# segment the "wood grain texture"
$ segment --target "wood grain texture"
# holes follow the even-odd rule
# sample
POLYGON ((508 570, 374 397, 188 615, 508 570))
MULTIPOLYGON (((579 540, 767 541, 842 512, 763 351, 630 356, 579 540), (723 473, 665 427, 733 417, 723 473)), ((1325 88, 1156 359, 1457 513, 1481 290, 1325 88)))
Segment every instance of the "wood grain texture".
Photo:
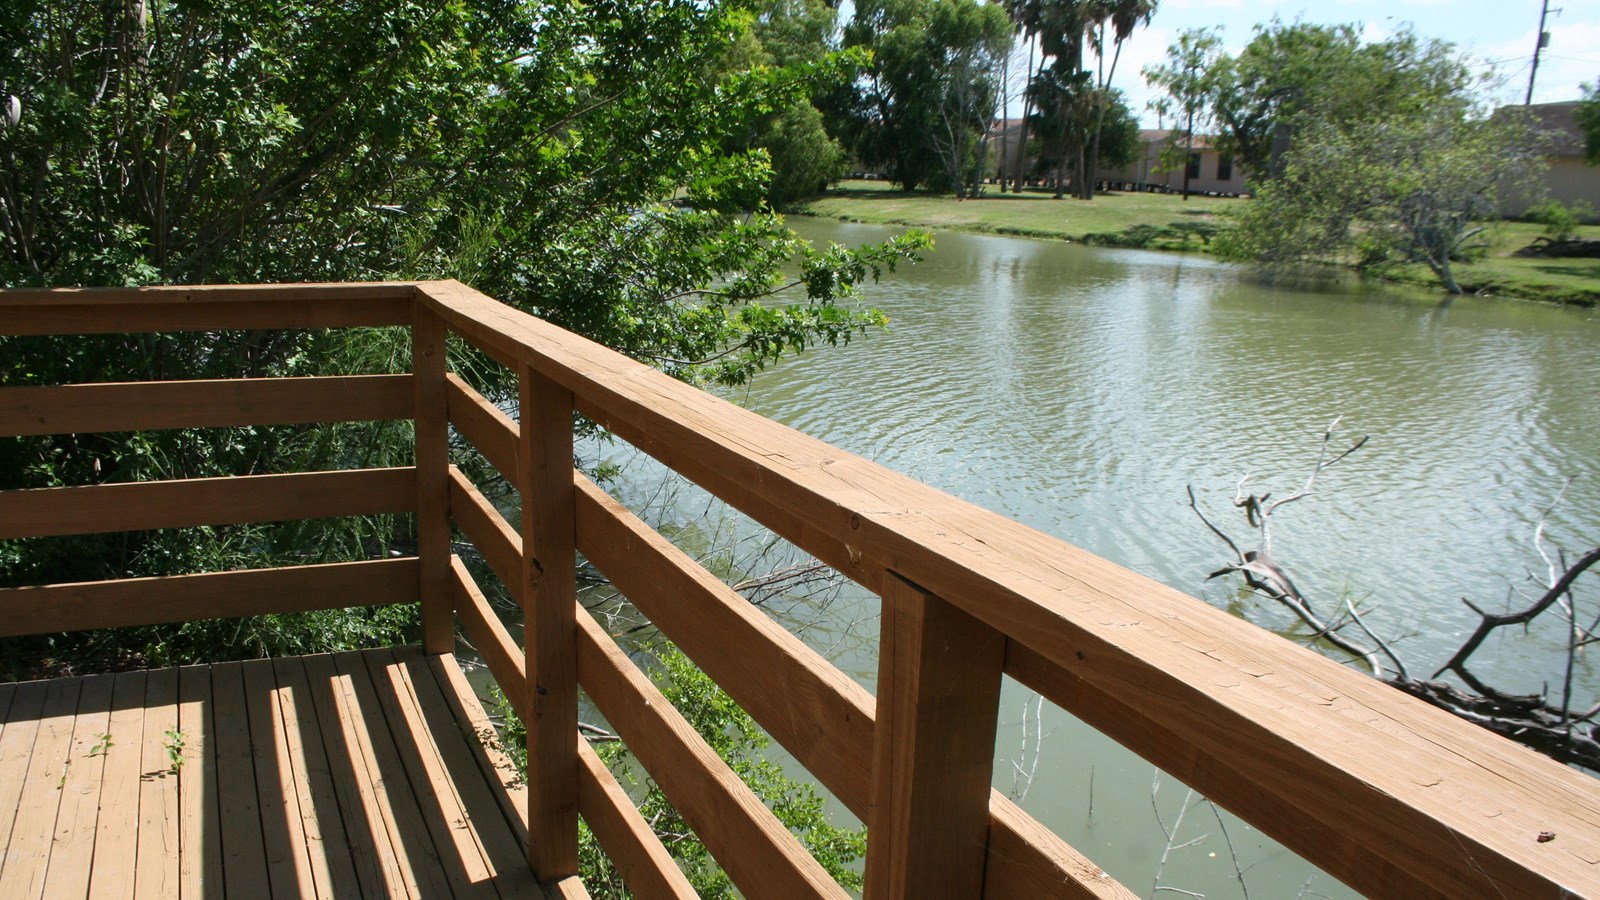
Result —
POLYGON ((148 672, 144 705, 144 724, 139 795, 137 853, 134 893, 140 898, 177 898, 179 894, 179 860, 180 850, 178 820, 179 798, 178 782, 181 769, 181 748, 187 742, 178 729, 178 671, 170 668, 148 672))
POLYGON ((0 540, 20 538, 408 512, 416 508, 416 473, 412 467, 388 468, 106 484, 77 487, 40 488, 0 492, 0 540))
POLYGON ((409 325, 414 288, 410 283, 375 284, 180 286, 127 289, 88 288, 14 289, 0 291, 0 335, 83 334, 134 332, 409 325))
POLYGON ((446 395, 446 330, 442 320, 418 307, 412 329, 415 434, 415 489, 418 543, 418 595, 421 601, 423 647, 427 653, 443 653, 455 649, 448 573, 451 551, 449 449, 449 428, 446 395))
POLYGON ((518 426, 513 420, 454 373, 447 374, 447 403, 450 422, 502 475, 511 480, 515 480, 518 466, 518 426))
MULTIPOLYGON (((500 897, 525 897, 537 887, 526 859, 526 839, 502 820, 498 772, 482 770, 473 751, 481 740, 477 728, 483 712, 468 713, 463 709, 469 702, 476 707, 476 698, 452 700, 445 695, 454 688, 440 683, 435 671, 426 661, 439 655, 426 657, 413 647, 394 648, 395 663, 390 675, 411 692, 409 701, 417 721, 422 722, 440 773, 461 810, 462 820, 452 826, 457 829, 466 823, 487 865, 488 876, 500 897)), ((448 658, 450 666, 456 666, 453 656, 448 658)))
POLYGON ((1600 800, 1583 776, 1150 579, 719 400, 454 283, 422 283, 418 295, 462 333, 542 371, 574 392, 579 410, 864 584, 878 590, 888 569, 899 572, 1036 652, 1123 710, 1123 717, 1102 719, 1105 733, 1144 756, 1160 754, 1173 733, 1189 751, 1171 773, 1209 795, 1229 791, 1239 798, 1229 809, 1288 843, 1310 822, 1330 839, 1302 848, 1307 857, 1360 891, 1379 895, 1600 894, 1600 800), (1532 842, 1525 836, 1549 830, 1572 839, 1532 842))
POLYGON ((640 672, 586 611, 577 613, 579 629, 579 676, 589 696, 735 884, 746 896, 768 898, 848 897, 796 839, 666 699, 645 674, 640 672))
MULTIPOLYGON (((96 825, 89 897, 93 900, 125 900, 134 896, 144 711, 147 677, 144 671, 116 674, 107 733, 110 743, 105 755, 96 825)), ((0 833, 0 843, 4 843, 4 835, 0 833)))
POLYGON ((538 880, 549 883, 578 873, 577 751, 576 570, 573 458, 573 403, 571 393, 533 370, 524 369, 519 376, 521 462, 517 482, 523 499, 521 528, 523 547, 519 595, 524 607, 524 647, 532 696, 527 728, 528 755, 530 860, 538 880))
POLYGON ((989 798, 1005 639, 963 611, 901 579, 891 578, 883 595, 872 789, 873 802, 867 820, 869 838, 865 871, 865 898, 982 898, 989 818, 989 798))
POLYGON ((180 622, 209 618, 225 618, 410 602, 416 598, 416 562, 413 557, 343 563, 0 589, 0 636, 6 636, 180 622))
POLYGON ((84 679, 55 679, 49 683, 25 768, 18 772, 20 783, 14 821, 0 861, 0 897, 33 900, 42 896, 51 850, 54 827, 63 796, 61 786, 68 777, 74 720, 84 679))
POLYGON ((580 813, 633 895, 644 898, 678 898, 690 900, 699 896, 652 828, 588 742, 584 741, 579 744, 579 801, 580 813))
POLYGON ((526 673, 526 658, 507 628, 494 611, 459 557, 452 557, 452 588, 455 592, 455 606, 463 624, 466 636, 519 716, 525 719, 531 715, 530 693, 526 673))
POLYGON ((109 673, 85 677, 75 715, 73 735, 65 772, 58 786, 61 803, 56 819, 48 869, 43 887, 44 897, 86 897, 88 893, 107 748, 104 742, 108 733, 115 678, 109 673))
POLYGON ((83 384, 0 388, 0 436, 14 436, 191 428, 389 420, 411 418, 411 375, 367 375, 83 384))
POLYGON ((521 570, 522 539, 516 530, 464 474, 453 466, 450 472, 451 510, 455 523, 467 538, 479 551, 490 568, 506 587, 509 594, 521 604, 522 575, 521 570))

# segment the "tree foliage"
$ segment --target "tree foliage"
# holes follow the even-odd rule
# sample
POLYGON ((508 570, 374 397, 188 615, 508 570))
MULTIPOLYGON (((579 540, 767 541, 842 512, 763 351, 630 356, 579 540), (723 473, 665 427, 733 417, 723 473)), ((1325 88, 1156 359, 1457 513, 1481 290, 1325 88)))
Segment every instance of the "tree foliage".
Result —
POLYGON ((1068 177, 1078 198, 1092 199, 1100 160, 1102 132, 1115 100, 1111 85, 1123 45, 1140 24, 1148 24, 1157 6, 1153 0, 1015 0, 1008 8, 1018 31, 1037 41, 1042 55, 1028 86, 1028 96, 1036 113, 1028 118, 1030 128, 1043 145, 1038 159, 1056 170, 1057 197, 1063 197, 1068 177), (1107 66, 1108 40, 1110 60, 1107 66))
POLYGON ((1475 117, 1447 107, 1424 114, 1372 120, 1337 128, 1325 124, 1301 133, 1285 158, 1280 176, 1258 187, 1256 199, 1240 208, 1215 244, 1219 255, 1279 268, 1317 262, 1352 263, 1361 268, 1400 262, 1424 263, 1451 294, 1462 290, 1454 274, 1454 262, 1469 253, 1469 243, 1483 230, 1479 222, 1496 214, 1499 193, 1523 182, 1539 163, 1525 121, 1516 116, 1475 117))
POLYGON ((892 180, 908 191, 929 182, 955 191, 971 181, 981 164, 979 149, 995 110, 1000 62, 1010 46, 1005 16, 1000 7, 971 0, 862 0, 845 30, 844 45, 872 51, 872 65, 845 105, 846 131, 851 135, 856 154, 867 165, 884 167, 892 180))
POLYGON ((1584 135, 1585 147, 1585 160, 1592 165, 1600 165, 1600 79, 1594 83, 1582 85, 1583 95, 1575 112, 1575 118, 1584 135))
POLYGON ((1222 52, 1216 33, 1203 29, 1186 32, 1168 51, 1167 64, 1147 70, 1146 78, 1166 91, 1165 109, 1211 123, 1218 130, 1213 145, 1220 153, 1235 156, 1257 182, 1279 173, 1283 154, 1305 131, 1340 131, 1379 116, 1403 118, 1450 110, 1465 110, 1476 80, 1460 55, 1447 43, 1419 38, 1407 28, 1388 39, 1364 44, 1357 26, 1274 21, 1256 27, 1256 35, 1237 56, 1222 52))
MULTIPOLYGON (((772 65, 730 68, 727 60, 753 16, 737 5, 684 0, 572 3, 567 0, 457 0, 445 3, 331 4, 308 0, 57 4, 26 0, 14 5, 12 49, 0 61, 0 285, 79 285, 461 277, 494 296, 691 381, 741 382, 785 352, 847 341, 884 320, 857 302, 857 287, 927 242, 918 234, 860 250, 810 247, 762 202, 772 165, 767 152, 739 143, 757 122, 809 96, 812 79, 844 64, 820 55, 803 72, 772 65)), ((17 438, 0 444, 0 488, 322 468, 408 458, 410 436, 392 425, 17 438)), ((7 384, 406 370, 409 352, 403 336, 378 333, 287 332, 133 335, 69 341, 13 339, 0 344, 0 378, 7 384)), ((251 526, 0 545, 0 579, 8 583, 180 573, 239 561, 375 555, 406 544, 409 522, 382 520, 364 525, 251 526)))

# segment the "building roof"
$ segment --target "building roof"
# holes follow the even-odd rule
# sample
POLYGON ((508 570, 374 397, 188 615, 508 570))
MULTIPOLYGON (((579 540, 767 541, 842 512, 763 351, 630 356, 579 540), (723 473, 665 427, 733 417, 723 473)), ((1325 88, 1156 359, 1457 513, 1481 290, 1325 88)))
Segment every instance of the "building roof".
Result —
POLYGON ((1576 120, 1577 101, 1535 104, 1524 107, 1533 120, 1533 127, 1544 135, 1548 141, 1546 153, 1557 156, 1583 156, 1585 146, 1585 137, 1576 120))

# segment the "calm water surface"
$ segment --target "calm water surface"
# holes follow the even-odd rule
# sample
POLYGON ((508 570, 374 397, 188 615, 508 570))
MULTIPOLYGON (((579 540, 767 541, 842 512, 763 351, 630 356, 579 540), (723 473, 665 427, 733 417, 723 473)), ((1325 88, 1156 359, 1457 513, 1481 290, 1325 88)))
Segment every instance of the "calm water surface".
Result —
MULTIPOLYGON (((1369 445, 1320 477, 1318 494, 1279 513, 1274 548, 1304 591, 1330 610, 1352 597, 1415 668, 1429 675, 1476 621, 1460 598, 1497 608, 1542 565, 1531 541, 1537 519, 1568 484, 1548 523, 1551 540, 1581 553, 1600 539, 1600 315, 1512 302, 1351 288, 1312 290, 1265 286, 1240 270, 1201 258, 984 236, 941 234, 926 260, 868 289, 868 300, 888 312, 892 328, 839 351, 813 351, 780 365, 735 399, 774 419, 1047 532, 1272 628, 1289 631, 1294 623, 1205 576, 1229 558, 1188 507, 1185 487, 1193 484, 1204 509, 1236 537, 1250 538, 1230 503, 1241 476, 1282 496, 1299 487, 1315 462, 1322 430, 1337 417, 1346 440, 1369 434, 1369 445)), ((1108 741, 1009 684, 997 752, 995 784, 1136 891, 1148 895, 1187 790, 1108 741)), ((1172 843, 1199 842, 1170 852, 1159 883, 1216 897, 1238 896, 1235 855, 1255 897, 1348 896, 1348 890, 1305 866, 1240 823, 1191 805, 1172 843)), ((846 598, 810 622, 810 639, 870 685, 875 627, 871 598, 846 598)), ((1479 667, 1507 689, 1534 690, 1563 676, 1556 638, 1539 633, 1485 646, 1479 667)), ((797 230, 816 240, 855 244, 886 239, 889 229, 796 218, 797 230)), ((1580 706, 1592 702, 1600 672, 1582 660, 1580 706)))

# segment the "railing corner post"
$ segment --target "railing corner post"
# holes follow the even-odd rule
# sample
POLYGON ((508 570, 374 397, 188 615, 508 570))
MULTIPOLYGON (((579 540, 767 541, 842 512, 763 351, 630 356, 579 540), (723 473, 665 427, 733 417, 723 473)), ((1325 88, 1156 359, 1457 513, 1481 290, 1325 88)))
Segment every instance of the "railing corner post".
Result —
POLYGON ((576 570, 576 493, 573 468, 573 393, 527 365, 519 370, 520 429, 518 479, 522 500, 524 639, 531 706, 527 722, 529 858, 536 877, 543 883, 577 875, 577 786, 578 768, 576 570))
POLYGON ((424 654, 442 654, 454 650, 454 626, 449 579, 450 538, 448 417, 446 387, 446 326, 442 318, 424 309, 420 303, 414 305, 412 328, 417 521, 419 585, 424 654))
POLYGON ((868 813, 868 849, 865 874, 865 898, 977 898, 983 895, 989 821, 989 798, 1005 642, 1004 636, 952 604, 889 572, 884 585, 871 801, 868 813))

